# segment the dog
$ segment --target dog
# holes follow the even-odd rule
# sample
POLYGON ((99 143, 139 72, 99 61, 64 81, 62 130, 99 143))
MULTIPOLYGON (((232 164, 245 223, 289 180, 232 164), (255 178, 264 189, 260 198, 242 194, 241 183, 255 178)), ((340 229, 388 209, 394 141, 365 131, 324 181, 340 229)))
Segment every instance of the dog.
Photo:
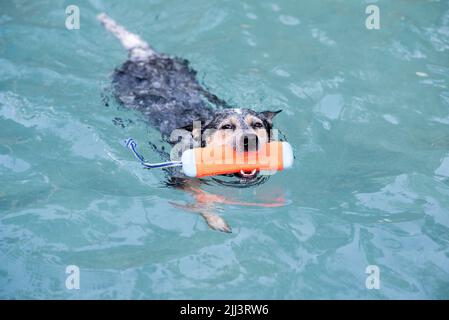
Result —
MULTIPOLYGON (((273 118, 282 110, 257 112, 248 108, 234 108, 201 86, 196 78, 196 71, 190 68, 187 60, 159 53, 137 35, 128 31, 103 12, 96 17, 104 27, 116 37, 128 52, 128 60, 115 70, 112 77, 114 93, 118 101, 126 107, 140 111, 151 126, 159 130, 164 140, 172 144, 177 141, 170 139, 172 133, 176 130, 183 130, 188 137, 184 141, 191 146, 210 146, 227 144, 233 147, 236 151, 253 151, 272 139, 271 132, 273 125, 273 118), (212 132, 199 139, 206 132, 212 132), (200 123, 199 129, 193 124, 200 123)), ((260 173, 256 170, 249 172, 241 171, 233 175, 241 183, 249 185, 251 181, 255 181, 260 173)))

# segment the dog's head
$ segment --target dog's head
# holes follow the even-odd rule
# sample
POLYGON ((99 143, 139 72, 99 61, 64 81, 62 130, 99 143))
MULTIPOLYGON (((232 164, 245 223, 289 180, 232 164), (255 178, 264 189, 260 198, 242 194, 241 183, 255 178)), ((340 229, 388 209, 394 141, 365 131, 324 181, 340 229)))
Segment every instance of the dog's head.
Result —
MULTIPOLYGON (((273 118, 282 110, 258 112, 248 109, 224 109, 216 111, 212 118, 201 121, 201 130, 196 130, 192 125, 185 128, 190 131, 196 139, 201 134, 202 147, 228 145, 238 152, 256 151, 264 144, 270 142, 273 125, 273 118)), ((259 173, 255 170, 251 172, 241 172, 235 175, 243 179, 253 179, 259 173)))

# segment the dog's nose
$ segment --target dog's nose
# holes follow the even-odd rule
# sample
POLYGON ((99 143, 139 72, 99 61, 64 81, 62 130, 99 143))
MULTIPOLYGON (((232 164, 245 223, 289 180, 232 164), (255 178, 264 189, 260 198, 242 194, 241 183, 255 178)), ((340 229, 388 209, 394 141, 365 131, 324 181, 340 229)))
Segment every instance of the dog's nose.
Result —
POLYGON ((239 144, 243 147, 243 151, 247 152, 250 151, 254 151, 258 150, 258 145, 259 143, 258 138, 256 134, 246 134, 241 137, 241 144, 239 144))

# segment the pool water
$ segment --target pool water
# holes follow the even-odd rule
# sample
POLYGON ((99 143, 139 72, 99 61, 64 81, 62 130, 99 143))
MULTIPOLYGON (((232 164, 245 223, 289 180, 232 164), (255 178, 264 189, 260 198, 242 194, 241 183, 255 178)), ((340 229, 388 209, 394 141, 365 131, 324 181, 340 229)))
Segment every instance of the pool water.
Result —
POLYGON ((94 298, 173 299, 178 298, 245 299, 449 299, 449 2, 444 0, 348 1, 208 1, 141 0, 131 1, 15 1, 0 2, 0 298, 54 298, 71 299, 94 298), (235 106, 249 107, 258 111, 283 109, 274 122, 294 148, 296 159, 292 170, 278 173, 260 186, 236 188, 217 185, 201 186, 200 196, 166 186, 164 172, 144 170, 123 145, 124 138, 133 137, 148 160, 161 161, 147 142, 160 143, 159 135, 143 121, 142 115, 118 106, 109 90, 111 72, 127 58, 124 49, 96 22, 95 15, 103 11, 152 44, 157 50, 187 58, 206 87, 235 106), (212 231, 192 208, 206 202, 207 209, 221 216, 232 229, 232 233, 212 231), (380 30, 365 28, 365 8, 372 3, 380 8, 380 30), (73 3, 80 7, 80 30, 67 30, 65 8, 73 3), (79 290, 66 287, 68 265, 79 267, 79 290), (378 269, 379 289, 366 286, 368 265, 378 269))

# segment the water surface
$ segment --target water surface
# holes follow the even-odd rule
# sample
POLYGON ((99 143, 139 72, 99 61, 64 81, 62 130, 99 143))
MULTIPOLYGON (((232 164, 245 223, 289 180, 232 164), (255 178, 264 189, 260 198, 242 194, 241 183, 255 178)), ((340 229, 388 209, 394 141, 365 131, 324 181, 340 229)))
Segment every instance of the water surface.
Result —
POLYGON ((71 1, 2 1, 0 11, 0 298, 134 298, 156 299, 177 298, 348 299, 426 299, 449 298, 449 1, 402 0, 390 1, 220 1, 78 1, 82 20, 79 31, 65 29, 65 9, 71 1), (159 50, 189 59, 203 85, 233 105, 261 110, 284 109, 275 122, 293 146, 297 161, 291 171, 278 173, 262 186, 240 189, 211 185, 203 190, 235 202, 216 204, 214 209, 232 226, 233 234, 210 231, 200 216, 179 207, 197 202, 193 195, 164 186, 163 172, 143 170, 121 143, 125 138, 133 137, 150 160, 160 161, 147 142, 158 142, 159 134, 147 126, 140 115, 119 107, 108 95, 111 71, 127 58, 119 43, 96 22, 95 14, 104 11, 159 50), (372 2, 380 7, 381 30, 365 29, 365 7, 372 2), (80 290, 69 290, 65 286, 65 266, 75 264, 81 269, 80 290), (381 289, 369 291, 365 286, 366 266, 377 265, 381 273, 381 289), (241 202, 270 203, 283 202, 284 206, 251 206, 241 202))

